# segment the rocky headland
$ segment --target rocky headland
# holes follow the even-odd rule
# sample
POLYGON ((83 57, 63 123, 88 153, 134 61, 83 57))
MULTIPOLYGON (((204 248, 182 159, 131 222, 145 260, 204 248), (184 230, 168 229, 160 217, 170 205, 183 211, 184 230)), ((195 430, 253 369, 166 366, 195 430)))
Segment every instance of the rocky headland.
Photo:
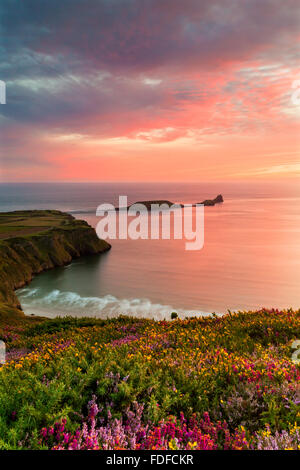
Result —
POLYGON ((85 221, 77 220, 71 215, 55 210, 33 210, 31 211, 18 211, 0 214, 0 315, 15 315, 22 314, 19 301, 14 291, 30 282, 34 275, 43 271, 70 263, 74 259, 81 256, 105 252, 111 248, 110 244, 98 238, 94 229, 85 221))

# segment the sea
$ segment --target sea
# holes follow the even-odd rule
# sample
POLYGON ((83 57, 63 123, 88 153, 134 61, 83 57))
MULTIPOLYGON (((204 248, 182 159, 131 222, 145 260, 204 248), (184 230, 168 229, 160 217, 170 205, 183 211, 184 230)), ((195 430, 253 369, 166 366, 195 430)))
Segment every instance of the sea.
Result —
POLYGON ((112 249, 104 254, 78 258, 66 266, 53 269, 35 276, 30 284, 16 292, 25 313, 50 317, 70 315, 79 317, 86 316, 109 318, 120 314, 159 319, 169 319, 172 311, 183 317, 225 313, 229 311, 245 311, 263 308, 300 308, 300 184, 295 181, 288 183, 279 180, 275 182, 258 181, 254 182, 150 183, 0 183, 0 212, 24 209, 55 209, 71 213, 76 218, 85 220, 95 228, 100 220, 95 211, 99 204, 108 203, 118 206, 119 196, 127 196, 129 204, 142 200, 164 199, 185 204, 195 203, 222 193, 225 202, 204 209, 204 244, 202 250, 190 251, 185 249, 185 240, 157 240, 143 239, 111 240, 112 249))

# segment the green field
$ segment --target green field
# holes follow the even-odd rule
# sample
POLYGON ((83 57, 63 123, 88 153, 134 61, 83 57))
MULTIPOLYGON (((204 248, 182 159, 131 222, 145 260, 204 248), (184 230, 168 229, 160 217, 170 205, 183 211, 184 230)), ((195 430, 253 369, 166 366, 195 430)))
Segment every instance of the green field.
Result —
POLYGON ((19 211, 0 214, 0 240, 36 233, 42 232, 46 230, 74 223, 73 217, 67 214, 57 211, 40 211, 19 211))

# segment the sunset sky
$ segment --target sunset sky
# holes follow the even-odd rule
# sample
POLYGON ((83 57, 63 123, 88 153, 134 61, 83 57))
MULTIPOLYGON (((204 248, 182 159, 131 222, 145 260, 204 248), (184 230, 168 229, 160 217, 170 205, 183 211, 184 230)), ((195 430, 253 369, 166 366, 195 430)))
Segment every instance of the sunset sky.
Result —
POLYGON ((0 106, 0 136, 1 166, 0 176, 2 181, 180 181, 274 179, 294 179, 300 176, 300 106, 292 103, 292 83, 300 78, 300 0, 145 0, 0 0, 0 79, 7 83, 7 104, 0 106))

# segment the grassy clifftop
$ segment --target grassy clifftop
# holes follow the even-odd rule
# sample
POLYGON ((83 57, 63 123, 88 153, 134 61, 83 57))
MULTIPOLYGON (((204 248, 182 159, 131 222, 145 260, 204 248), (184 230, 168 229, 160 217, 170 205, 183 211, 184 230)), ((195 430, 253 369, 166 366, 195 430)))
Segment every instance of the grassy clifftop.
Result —
POLYGON ((106 251, 111 247, 108 243, 98 238, 94 229, 84 221, 74 219, 71 215, 59 211, 51 210, 42 211, 36 210, 34 211, 18 211, 0 214, 0 315, 16 315, 20 309, 20 305, 14 291, 29 282, 33 275, 57 266, 61 266, 82 255, 94 254, 106 251))

